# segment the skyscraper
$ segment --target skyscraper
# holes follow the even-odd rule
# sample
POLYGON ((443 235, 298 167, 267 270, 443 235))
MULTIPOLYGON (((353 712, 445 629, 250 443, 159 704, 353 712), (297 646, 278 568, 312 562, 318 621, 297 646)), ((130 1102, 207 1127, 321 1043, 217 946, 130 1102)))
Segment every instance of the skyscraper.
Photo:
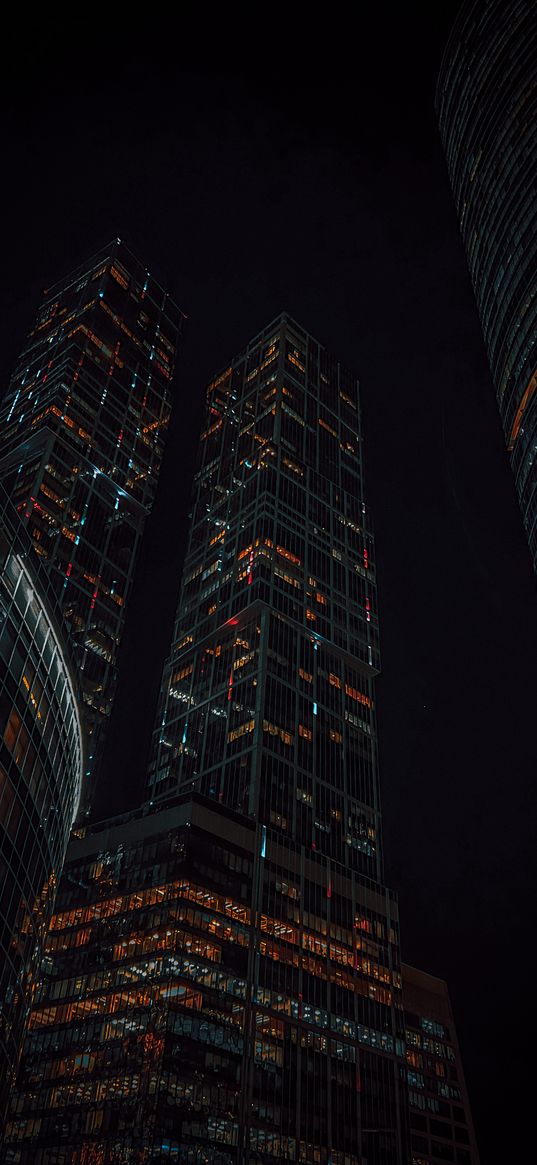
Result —
POLYGON ((31 541, 4 491, 0 485, 0 1128, 8 1096, 13 1088, 18 1054, 32 999, 70 831, 78 805, 83 771, 83 738, 78 705, 78 684, 62 621, 46 572, 31 552, 31 541))
POLYGON ((534 341, 537 327, 537 208, 535 194, 537 151, 535 128, 537 113, 537 7, 529 0, 471 0, 462 7, 448 42, 439 75, 436 104, 442 140, 498 402, 505 437, 531 555, 537 569, 537 360, 534 341))
POLYGON ((154 498, 171 406, 171 382, 182 315, 169 297, 125 245, 117 240, 47 292, 13 375, 0 414, 0 476, 30 534, 36 552, 46 564, 69 628, 83 688, 84 720, 89 739, 84 799, 92 773, 96 774, 115 692, 118 651, 141 535, 154 498))
POLYGON ((409 1108, 410 1112, 411 1165, 433 1165, 437 1162, 450 1161, 462 1165, 480 1165, 462 1062, 447 985, 443 980, 403 963, 402 967, 409 1108))
POLYGON ((250 1160, 297 1161, 312 1165, 398 1165, 407 1161, 405 1055, 397 903, 383 883, 373 681, 379 666, 374 552, 369 517, 363 498, 362 445, 357 381, 288 315, 281 315, 209 384, 189 540, 173 645, 165 671, 146 801, 137 813, 85 830, 72 842, 51 929, 42 985, 31 1017, 18 1096, 14 1098, 7 1135, 11 1161, 28 1164, 139 1161, 245 1165, 250 1160))
POLYGON ((278 828, 279 833, 330 857, 345 855, 346 865, 373 879, 381 879, 380 826, 372 684, 379 665, 374 556, 369 519, 363 497, 361 435, 357 383, 320 345, 284 316, 266 329, 209 386, 189 537, 172 651, 163 684, 162 707, 147 793, 153 802, 190 787, 278 828), (300 796, 295 793, 295 771, 303 777, 300 796))

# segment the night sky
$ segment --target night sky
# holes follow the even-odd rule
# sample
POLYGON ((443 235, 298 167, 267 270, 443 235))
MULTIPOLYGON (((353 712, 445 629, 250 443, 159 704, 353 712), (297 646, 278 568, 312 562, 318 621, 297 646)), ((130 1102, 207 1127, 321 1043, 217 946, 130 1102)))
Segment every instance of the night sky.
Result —
POLYGON ((208 54, 203 29, 178 37, 159 20, 127 47, 121 30, 74 28, 70 50, 58 47, 58 28, 42 27, 21 59, 15 42, 3 105, 4 190, 10 200, 4 217, 1 368, 4 385, 45 288, 119 234, 164 282, 188 317, 175 382, 176 401, 157 505, 150 519, 130 610, 108 767, 97 803, 100 817, 136 804, 150 743, 156 697, 177 599, 204 385, 271 319, 284 309, 357 373, 362 385, 367 492, 376 530, 383 671, 377 690, 387 880, 400 894, 404 958, 449 982, 483 1163, 527 1159, 522 1148, 532 1126, 533 1104, 526 1072, 534 1008, 532 952, 536 757, 534 661, 537 653, 537 597, 434 115, 434 87, 443 46, 458 6, 450 1, 433 5, 381 5, 352 28, 319 25, 312 41, 278 9, 263 10, 263 28, 243 27, 241 40, 208 54))

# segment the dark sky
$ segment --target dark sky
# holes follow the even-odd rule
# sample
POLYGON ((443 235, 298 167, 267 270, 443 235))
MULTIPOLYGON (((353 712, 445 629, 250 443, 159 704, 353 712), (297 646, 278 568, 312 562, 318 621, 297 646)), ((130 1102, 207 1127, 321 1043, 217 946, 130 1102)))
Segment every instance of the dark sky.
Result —
POLYGON ((251 18, 240 39, 208 54, 205 29, 179 36, 157 19, 128 46, 121 31, 89 24, 73 30, 71 48, 61 49, 58 26, 39 29, 31 45, 14 42, 4 104, 3 158, 10 205, 4 219, 1 362, 4 384, 44 288, 119 233, 161 277, 189 317, 176 378, 176 404, 157 506, 151 519, 130 612, 107 776, 99 801, 100 814, 119 811, 136 801, 149 745, 156 696, 177 595, 203 386, 270 319, 284 309, 360 375, 365 429, 367 494, 376 527, 383 668, 378 697, 387 881, 400 893, 404 958, 449 981, 484 1165, 523 1158, 533 1112, 525 1071, 534 1001, 532 950, 536 769, 534 675, 537 598, 434 117, 433 96, 440 55, 458 4, 434 4, 357 5, 358 24, 345 28, 341 6, 328 23, 311 28, 313 41, 279 9, 263 10, 263 27, 251 18))

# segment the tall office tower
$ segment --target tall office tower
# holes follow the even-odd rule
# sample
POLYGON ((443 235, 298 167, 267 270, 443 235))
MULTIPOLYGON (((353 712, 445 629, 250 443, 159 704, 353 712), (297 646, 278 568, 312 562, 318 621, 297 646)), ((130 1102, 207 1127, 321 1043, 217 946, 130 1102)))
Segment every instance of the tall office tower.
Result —
POLYGON ((530 0, 469 0, 462 8, 447 45, 438 82, 436 104, 442 140, 483 331, 509 455, 532 558, 537 570, 537 359, 534 340, 537 327, 537 205, 534 192, 537 174, 537 143, 535 131, 537 112, 537 6, 530 0))
POLYGON ((30 533, 36 552, 47 565, 72 636, 83 687, 85 722, 89 740, 84 799, 93 773, 96 777, 116 684, 117 657, 141 534, 153 502, 171 407, 171 381, 182 316, 172 301, 123 243, 118 240, 48 291, 14 373, 0 413, 0 475, 30 533))
POLYGON ((358 389, 355 378, 285 314, 265 329, 209 387, 181 600, 171 659, 165 669, 157 739, 145 806, 128 818, 103 824, 73 840, 50 934, 43 983, 32 1014, 21 1077, 7 1132, 10 1161, 33 1165, 131 1161, 240 1165, 255 1161, 299 1162, 311 1165, 400 1165, 407 1162, 405 1049, 396 901, 382 880, 373 683, 378 667, 375 567, 369 519, 362 497, 362 457, 358 389))
POLYGON ((68 839, 80 795, 84 746, 78 706, 78 686, 60 614, 51 591, 47 573, 33 556, 29 537, 0 485, 0 1129, 8 1097, 12 1089, 23 1030, 29 1013, 68 839))
POLYGON ((444 981, 403 963, 403 997, 405 1013, 411 1140, 411 1165, 434 1165, 441 1162, 455 1162, 459 1165, 480 1165, 460 1051, 447 986, 444 981))

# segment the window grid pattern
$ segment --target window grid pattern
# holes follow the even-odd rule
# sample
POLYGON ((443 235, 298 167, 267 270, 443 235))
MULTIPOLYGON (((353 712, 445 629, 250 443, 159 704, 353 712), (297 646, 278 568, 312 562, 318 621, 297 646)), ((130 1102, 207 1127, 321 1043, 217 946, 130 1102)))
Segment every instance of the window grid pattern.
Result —
POLYGON ((457 1165, 479 1165, 479 1158, 459 1047, 446 983, 413 967, 402 964, 408 1093, 412 1165, 435 1165, 439 1161, 453 1162, 457 1165))
POLYGON ((195 793, 149 818, 141 814, 73 842, 47 944, 45 972, 33 1006, 18 1092, 13 1099, 5 1133, 12 1160, 22 1165, 45 1165, 52 1150, 74 1165, 86 1160, 168 1162, 210 1161, 218 1165, 260 1160, 361 1165, 365 1155, 373 1165, 403 1162, 400 1123, 404 1103, 405 1071, 396 903, 388 892, 380 893, 334 871, 332 896, 326 897, 327 860, 315 855, 304 864, 297 853, 291 874, 289 858, 278 843, 270 841, 262 859, 255 825, 195 793))

